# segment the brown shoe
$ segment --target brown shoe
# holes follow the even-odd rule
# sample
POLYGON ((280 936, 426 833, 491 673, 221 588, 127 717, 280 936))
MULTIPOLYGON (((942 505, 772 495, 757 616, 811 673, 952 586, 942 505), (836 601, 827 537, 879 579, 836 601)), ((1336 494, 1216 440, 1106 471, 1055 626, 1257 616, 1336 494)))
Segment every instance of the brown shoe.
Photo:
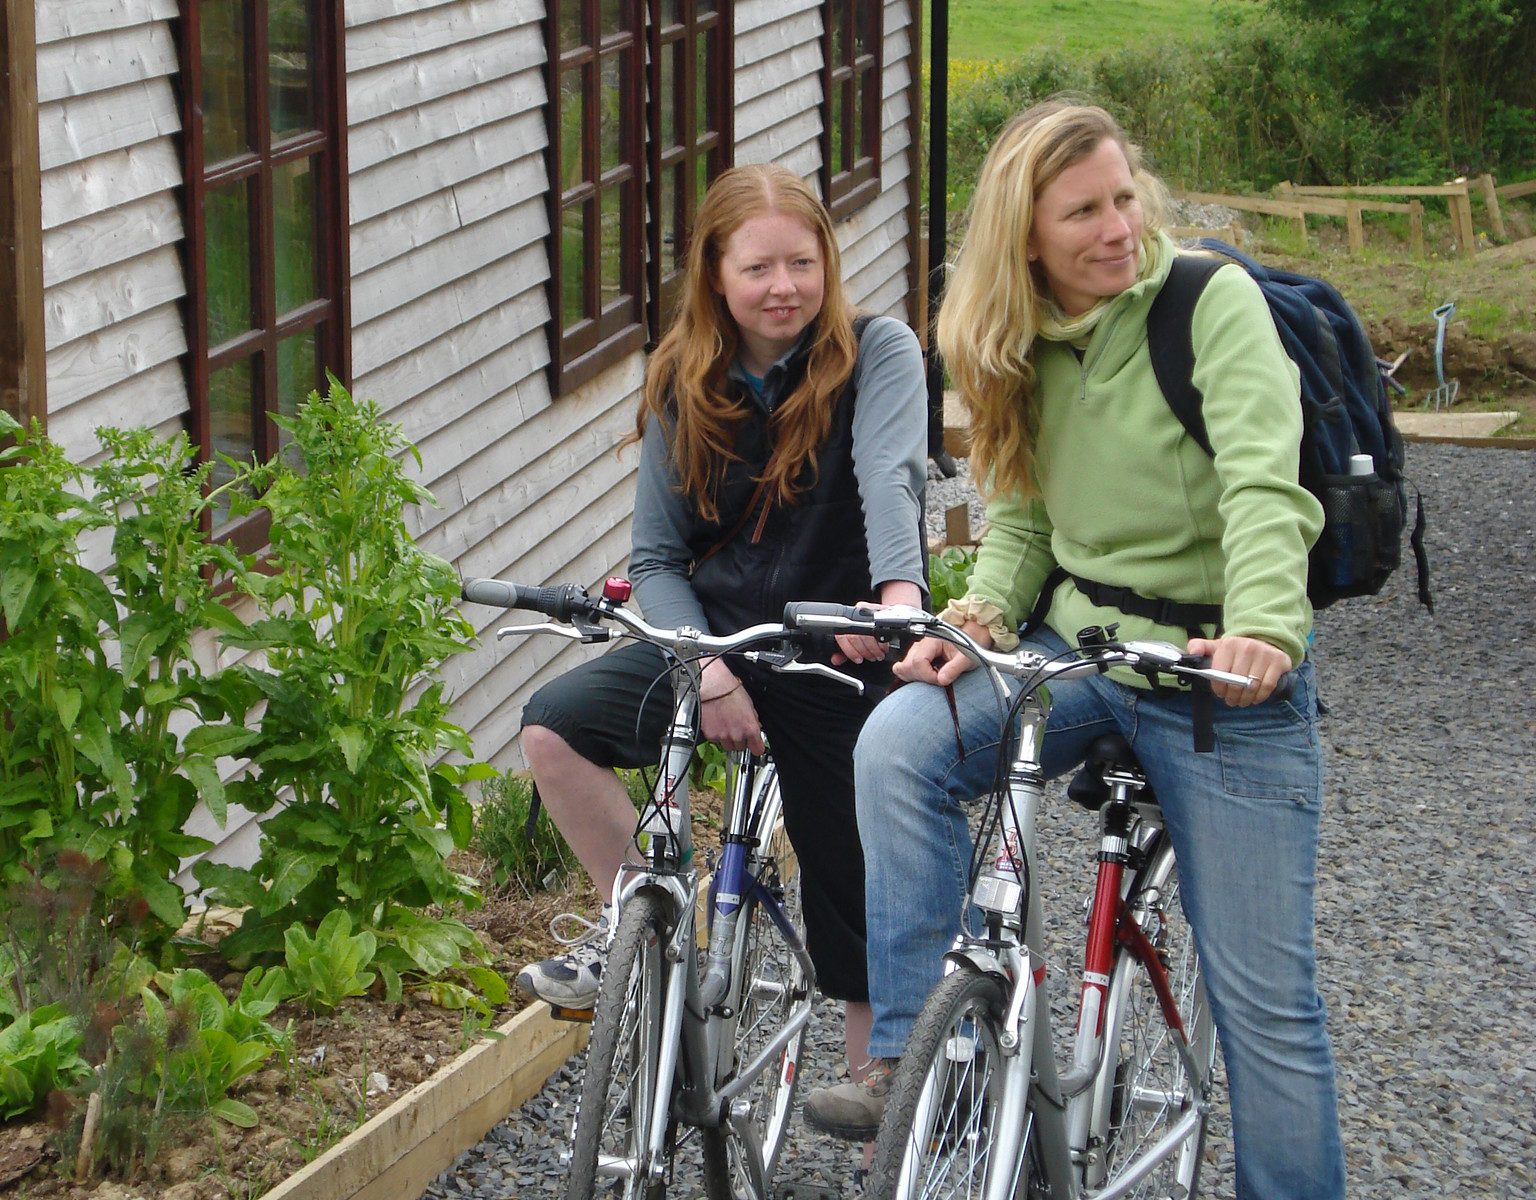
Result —
POLYGON ((897 1058, 876 1059, 864 1079, 857 1082, 851 1081, 812 1091, 803 1106, 806 1125, 835 1137, 860 1142, 872 1141, 877 1133, 897 1058))

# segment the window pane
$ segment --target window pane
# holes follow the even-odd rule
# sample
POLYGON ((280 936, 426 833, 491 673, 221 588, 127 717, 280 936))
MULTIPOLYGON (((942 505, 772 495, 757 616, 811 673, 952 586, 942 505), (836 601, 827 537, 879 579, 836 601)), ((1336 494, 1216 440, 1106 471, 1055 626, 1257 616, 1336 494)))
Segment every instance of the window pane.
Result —
POLYGON ((715 40, 712 36, 704 35, 695 40, 696 54, 695 85, 696 103, 695 138, 715 128, 715 123, 711 120, 710 95, 714 79, 715 56, 714 52, 715 40))
MULTIPOLYGON (((310 393, 320 387, 317 357, 317 330, 311 330, 285 339, 279 344, 277 356, 278 372, 278 412, 290 417, 295 415, 301 402, 306 401, 310 393)), ((292 439, 289 431, 278 428, 278 447, 286 448, 292 439)), ((296 459, 291 464, 298 466, 296 459)))
POLYGON ((847 0, 828 0, 825 18, 829 35, 829 47, 828 62, 833 69, 845 65, 850 57, 844 38, 847 0))
POLYGON ((676 145, 679 139, 678 128, 678 106, 677 93, 683 42, 673 42, 662 47, 660 53, 660 86, 657 100, 660 110, 660 147, 663 151, 676 145))
POLYGON ((279 140, 283 135, 314 128, 315 122, 311 65, 314 46, 313 5, 309 0, 270 0, 268 7, 269 19, 270 120, 273 142, 279 140))
POLYGON ((201 62, 203 78, 204 163, 210 165, 243 152, 248 148, 245 81, 246 41, 242 4, 236 0, 204 0, 200 7, 201 21, 201 62))
POLYGON ((843 148, 844 124, 843 113, 844 87, 842 83, 834 83, 831 87, 831 101, 827 117, 830 142, 828 157, 831 171, 837 173, 843 170, 843 148))
POLYGON ((598 313, 602 312, 622 294, 623 215, 621 206, 625 187, 613 186, 602 190, 600 215, 601 227, 599 294, 598 313))
POLYGON ((696 18, 700 18, 704 16, 715 12, 716 6, 713 0, 697 0, 695 7, 696 18))
POLYGON ((591 0, 560 0, 560 37, 559 48, 563 52, 585 44, 584 24, 582 20, 583 10, 591 0))
POLYGON ((586 176, 583 166, 582 148, 583 142, 585 93, 582 84, 585 68, 577 67, 562 72, 560 84, 560 186, 567 191, 581 182, 586 176))
POLYGON ((627 56, 604 55, 601 60, 600 130, 601 172, 606 173, 624 162, 622 124, 625 75, 627 71, 627 56))
POLYGON ((206 284, 209 347, 215 347, 253 327, 250 214, 248 183, 242 182, 206 192, 204 204, 206 231, 206 284))
POLYGON ((316 263, 316 215, 315 211, 314 158, 303 158, 273 169, 273 195, 275 251, 276 310, 279 317, 315 299, 318 294, 316 263))
POLYGON ((628 11, 630 6, 628 0, 602 0, 600 23, 600 37, 605 37, 629 28, 628 11))
MULTIPOLYGON (((229 482, 233 475, 231 469, 217 459, 216 454, 224 454, 238 461, 248 461, 255 451, 252 397, 255 370, 260 361, 260 354, 242 360, 211 374, 209 381, 209 445, 214 454, 214 464, 211 471, 211 485, 217 487, 229 482)), ((230 508, 227 499, 220 497, 212 510, 214 528, 223 524, 230 508)))
POLYGON ((661 177, 661 209, 660 216, 662 232, 662 270, 664 274, 682 265, 685 234, 679 204, 678 181, 682 178, 683 166, 663 170, 661 177))
POLYGON ((586 315, 583 287, 585 256, 585 226, 584 215, 588 207, 584 204, 563 211, 561 234, 562 284, 562 325, 568 330, 586 315))
POLYGON ((844 155, 844 170, 852 170, 861 156, 862 128, 860 121, 860 102, 863 94, 862 76, 855 74, 846 86, 846 115, 847 123, 843 145, 844 155))
POLYGON ((695 212, 705 194, 711 178, 709 156, 700 154, 695 159, 695 190, 693 194, 695 212))
POLYGON ((676 25, 682 18, 680 11, 681 0, 662 0, 660 7, 661 15, 660 19, 663 30, 668 26, 676 25))

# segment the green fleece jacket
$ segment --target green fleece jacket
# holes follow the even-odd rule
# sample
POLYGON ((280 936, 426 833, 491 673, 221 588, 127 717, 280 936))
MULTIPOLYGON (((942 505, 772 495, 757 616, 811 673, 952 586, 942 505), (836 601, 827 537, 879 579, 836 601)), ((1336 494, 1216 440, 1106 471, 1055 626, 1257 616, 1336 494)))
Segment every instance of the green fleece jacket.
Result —
MULTIPOLYGON (((1189 437, 1162 397, 1148 354, 1146 319, 1151 303, 1167 277, 1175 246, 1162 236, 1153 270, 1111 302, 1079 359, 1069 344, 1036 338, 1033 351, 1040 399, 1040 428, 1035 453, 1039 495, 1029 499, 1015 493, 994 497, 969 595, 999 605, 1012 628, 1031 610, 1047 572, 1058 563, 1074 574, 1105 584, 1128 586, 1144 596, 1222 605, 1224 632, 1263 639, 1288 652, 1295 666, 1304 655, 1312 614, 1305 592, 1308 552, 1323 526, 1322 506, 1297 481, 1301 422, 1298 371, 1284 351, 1258 285, 1236 264, 1216 272, 1193 314, 1194 381, 1204 396, 1203 409, 1214 459, 1189 437)), ((1119 621, 1121 638, 1154 638, 1185 645, 1186 631, 1095 606, 1067 580, 1057 590, 1046 621, 1071 645, 1084 626, 1119 621)))

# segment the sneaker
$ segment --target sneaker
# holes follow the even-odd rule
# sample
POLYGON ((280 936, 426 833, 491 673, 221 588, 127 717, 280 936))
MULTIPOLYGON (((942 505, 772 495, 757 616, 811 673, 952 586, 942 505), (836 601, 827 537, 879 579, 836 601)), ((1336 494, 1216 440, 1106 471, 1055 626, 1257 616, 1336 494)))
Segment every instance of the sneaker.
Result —
POLYGON ((570 947, 567 952, 553 958, 529 964, 517 976, 516 983, 525 992, 540 1000, 560 1008, 583 1010, 593 1008, 597 999, 605 960, 612 913, 611 906, 605 904, 596 923, 574 913, 561 914, 550 923, 550 930, 555 940, 570 947), (573 935, 562 932, 562 925, 575 924, 579 931, 573 935))
POLYGON ((877 1133, 897 1059, 883 1058, 875 1060, 864 1079, 857 1082, 851 1081, 811 1091, 804 1105, 805 1122, 811 1127, 836 1137, 859 1142, 873 1141, 877 1133))

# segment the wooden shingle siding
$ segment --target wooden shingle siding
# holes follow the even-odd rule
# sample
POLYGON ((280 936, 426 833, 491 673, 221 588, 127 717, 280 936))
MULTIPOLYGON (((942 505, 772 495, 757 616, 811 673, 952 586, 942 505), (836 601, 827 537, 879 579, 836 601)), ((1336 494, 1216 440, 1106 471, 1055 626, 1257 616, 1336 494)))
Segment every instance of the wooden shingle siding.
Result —
POLYGON ((173 430, 188 407, 180 361, 187 345, 181 301, 187 289, 179 246, 184 234, 178 192, 183 177, 174 135, 181 128, 173 82, 179 65, 171 20, 177 16, 176 0, 74 0, 38 5, 38 114, 50 435, 79 461, 99 455, 96 426, 145 424, 173 430))
POLYGON ((100 269, 127 262, 165 247, 175 247, 183 238, 181 211, 171 192, 160 192, 139 200, 129 201, 118 207, 45 231, 43 235, 45 287, 53 287, 100 269))
POLYGON ((36 11, 36 36, 40 46, 53 42, 175 18, 178 14, 178 0, 49 0, 38 3, 36 11))

